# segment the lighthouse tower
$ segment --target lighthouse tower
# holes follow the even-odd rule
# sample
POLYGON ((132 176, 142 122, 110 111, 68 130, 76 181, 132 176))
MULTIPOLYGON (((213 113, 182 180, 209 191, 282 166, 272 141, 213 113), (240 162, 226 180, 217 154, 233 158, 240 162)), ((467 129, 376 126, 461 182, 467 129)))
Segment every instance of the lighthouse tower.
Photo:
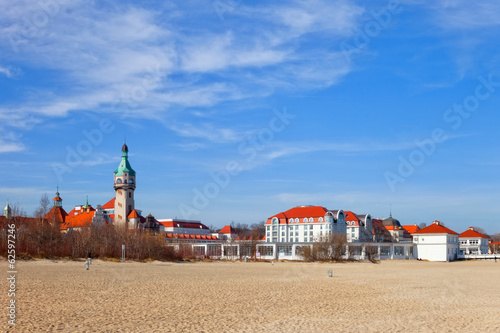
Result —
POLYGON ((116 195, 115 199, 114 216, 114 225, 128 228, 128 220, 127 218, 130 212, 134 210, 134 193, 136 185, 136 173, 132 168, 128 160, 128 148, 125 143, 122 147, 122 159, 118 168, 114 172, 114 187, 116 195))

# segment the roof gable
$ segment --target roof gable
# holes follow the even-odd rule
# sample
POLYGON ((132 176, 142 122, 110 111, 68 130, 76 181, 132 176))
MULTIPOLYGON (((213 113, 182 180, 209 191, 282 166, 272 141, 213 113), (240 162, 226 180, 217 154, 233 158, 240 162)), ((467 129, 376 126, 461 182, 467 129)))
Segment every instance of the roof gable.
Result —
POLYGON ((227 225, 223 227, 219 232, 221 234, 236 234, 236 231, 229 225, 227 225))
POLYGON ((415 232, 414 234, 441 234, 445 233, 450 234, 454 234, 459 235, 456 232, 439 224, 439 223, 435 221, 434 223, 422 229, 415 232))
POLYGON ((418 225, 402 225, 402 226, 408 233, 412 234, 421 229, 419 227, 418 225))
POLYGON ((321 206, 297 206, 286 211, 275 215, 270 218, 278 217, 279 218, 297 218, 324 217, 328 210, 321 206))
POLYGON ((466 231, 462 233, 461 233, 459 237, 464 238, 489 238, 489 237, 476 231, 471 227, 470 229, 466 231))
POLYGON ((116 197, 113 198, 101 207, 103 208, 101 209, 114 209, 115 203, 115 201, 116 197))

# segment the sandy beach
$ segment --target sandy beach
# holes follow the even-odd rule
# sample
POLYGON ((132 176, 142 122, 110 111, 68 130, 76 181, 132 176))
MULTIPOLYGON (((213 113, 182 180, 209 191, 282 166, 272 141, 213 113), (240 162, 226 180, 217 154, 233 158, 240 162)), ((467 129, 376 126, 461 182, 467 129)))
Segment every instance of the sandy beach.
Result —
MULTIPOLYGON (((15 329, 9 329, 4 315, 2 331, 31 332, 61 331, 68 332, 323 332, 500 332, 500 263, 481 261, 444 263, 409 261, 383 261, 379 264, 363 263, 307 263, 289 262, 269 263, 213 262, 177 263, 152 262, 146 263, 131 262, 119 263, 94 260, 89 271, 84 270, 84 262, 39 260, 35 261, 18 261, 17 288, 16 296, 17 316, 15 329), (333 277, 327 277, 327 269, 333 269, 333 277)), ((3 282, 2 308, 7 309, 7 283, 3 282)), ((4 272, 8 272, 7 263, 4 259, 0 264, 4 272)))

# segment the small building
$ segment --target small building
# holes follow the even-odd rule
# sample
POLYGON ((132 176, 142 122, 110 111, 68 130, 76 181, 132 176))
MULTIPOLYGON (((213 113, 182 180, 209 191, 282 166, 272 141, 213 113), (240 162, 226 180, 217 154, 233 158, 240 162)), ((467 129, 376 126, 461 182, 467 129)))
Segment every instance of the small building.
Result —
POLYGON ((413 235, 413 242, 416 246, 416 258, 431 261, 452 261, 457 258, 459 249, 459 234, 452 230, 445 227, 438 221, 434 221, 432 224, 420 230, 416 231, 413 235))
POLYGON ((213 233, 214 236, 218 237, 218 239, 223 240, 230 242, 231 242, 235 241, 238 237, 238 235, 235 229, 229 225, 225 225, 221 230, 216 233, 213 233))
POLYGON ((459 235, 460 247, 460 254, 487 254, 489 249, 489 237, 476 231, 475 231, 473 227, 469 227, 469 229, 459 235))
POLYGON ((175 219, 162 219, 156 220, 160 223, 159 230, 161 232, 175 234, 203 235, 210 235, 210 229, 200 221, 192 220, 179 219, 173 218, 175 219))
POLYGON ((65 221, 65 220, 68 215, 68 213, 63 209, 62 204, 62 199, 58 190, 57 188, 56 195, 53 199, 53 206, 49 212, 45 215, 44 220, 45 220, 51 223, 57 223, 61 226, 65 221))

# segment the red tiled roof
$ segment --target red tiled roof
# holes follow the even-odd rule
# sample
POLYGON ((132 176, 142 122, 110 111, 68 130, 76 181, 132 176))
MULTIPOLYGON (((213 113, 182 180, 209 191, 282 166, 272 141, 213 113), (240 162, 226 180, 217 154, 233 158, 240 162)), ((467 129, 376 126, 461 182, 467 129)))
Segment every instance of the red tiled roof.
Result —
MULTIPOLYGON (((345 211, 345 221, 348 222, 354 222, 354 224, 350 224, 356 226, 360 226, 361 222, 361 221, 357 216, 356 214, 351 211, 345 211)), ((349 226, 349 223, 348 224, 349 226)))
POLYGON ((44 219, 50 222, 53 222, 64 223, 66 218, 68 215, 65 210, 61 207, 52 207, 52 209, 45 215, 44 219))
POLYGON ((103 208, 101 209, 114 209, 115 203, 115 199, 117 198, 113 198, 101 207, 103 208))
POLYGON ((443 233, 454 234, 459 235, 456 232, 439 224, 437 220, 434 223, 426 227, 415 232, 414 234, 439 234, 443 233))
MULTIPOLYGON (((76 207, 66 214, 68 214, 68 216, 75 216, 75 212, 76 213, 80 214, 84 208, 83 207, 82 205, 80 210, 76 210, 76 207)), ((91 206, 89 206, 90 211, 95 211, 95 209, 91 206)))
POLYGON ((134 210, 131 211, 128 216, 129 219, 134 218, 139 218, 140 215, 136 212, 138 211, 134 209, 134 210))
POLYGON ((400 230, 398 226, 383 226, 388 230, 400 230))
POLYGON ((345 211, 345 220, 348 221, 360 221, 360 219, 351 211, 345 211))
POLYGON ((284 212, 285 216, 288 218, 295 218, 316 217, 324 217, 326 213, 328 210, 325 208, 321 206, 298 206, 300 207, 295 207, 284 212))
POLYGON ((418 225, 402 225, 402 226, 408 233, 412 234, 421 229, 419 227, 418 225))
POLYGON ((470 227, 469 230, 465 231, 466 232, 461 233, 459 237, 474 238, 472 237, 481 238, 489 238, 489 237, 474 230, 472 229, 474 228, 470 227))
POLYGON ((236 231, 229 225, 227 225, 223 227, 219 232, 221 234, 236 234, 236 231))
POLYGON ((92 222, 92 218, 94 217, 95 211, 94 209, 94 211, 79 213, 78 215, 74 216, 68 216, 65 223, 61 225, 60 229, 67 230, 65 229, 71 228, 75 228, 88 227, 92 222))
POLYGON ((296 218, 300 218, 300 223, 303 223, 303 218, 315 218, 324 217, 328 210, 321 206, 299 206, 290 209, 284 212, 282 212, 268 218, 266 224, 271 224, 271 220, 276 217, 280 220, 280 224, 285 224, 289 219, 296 218))

